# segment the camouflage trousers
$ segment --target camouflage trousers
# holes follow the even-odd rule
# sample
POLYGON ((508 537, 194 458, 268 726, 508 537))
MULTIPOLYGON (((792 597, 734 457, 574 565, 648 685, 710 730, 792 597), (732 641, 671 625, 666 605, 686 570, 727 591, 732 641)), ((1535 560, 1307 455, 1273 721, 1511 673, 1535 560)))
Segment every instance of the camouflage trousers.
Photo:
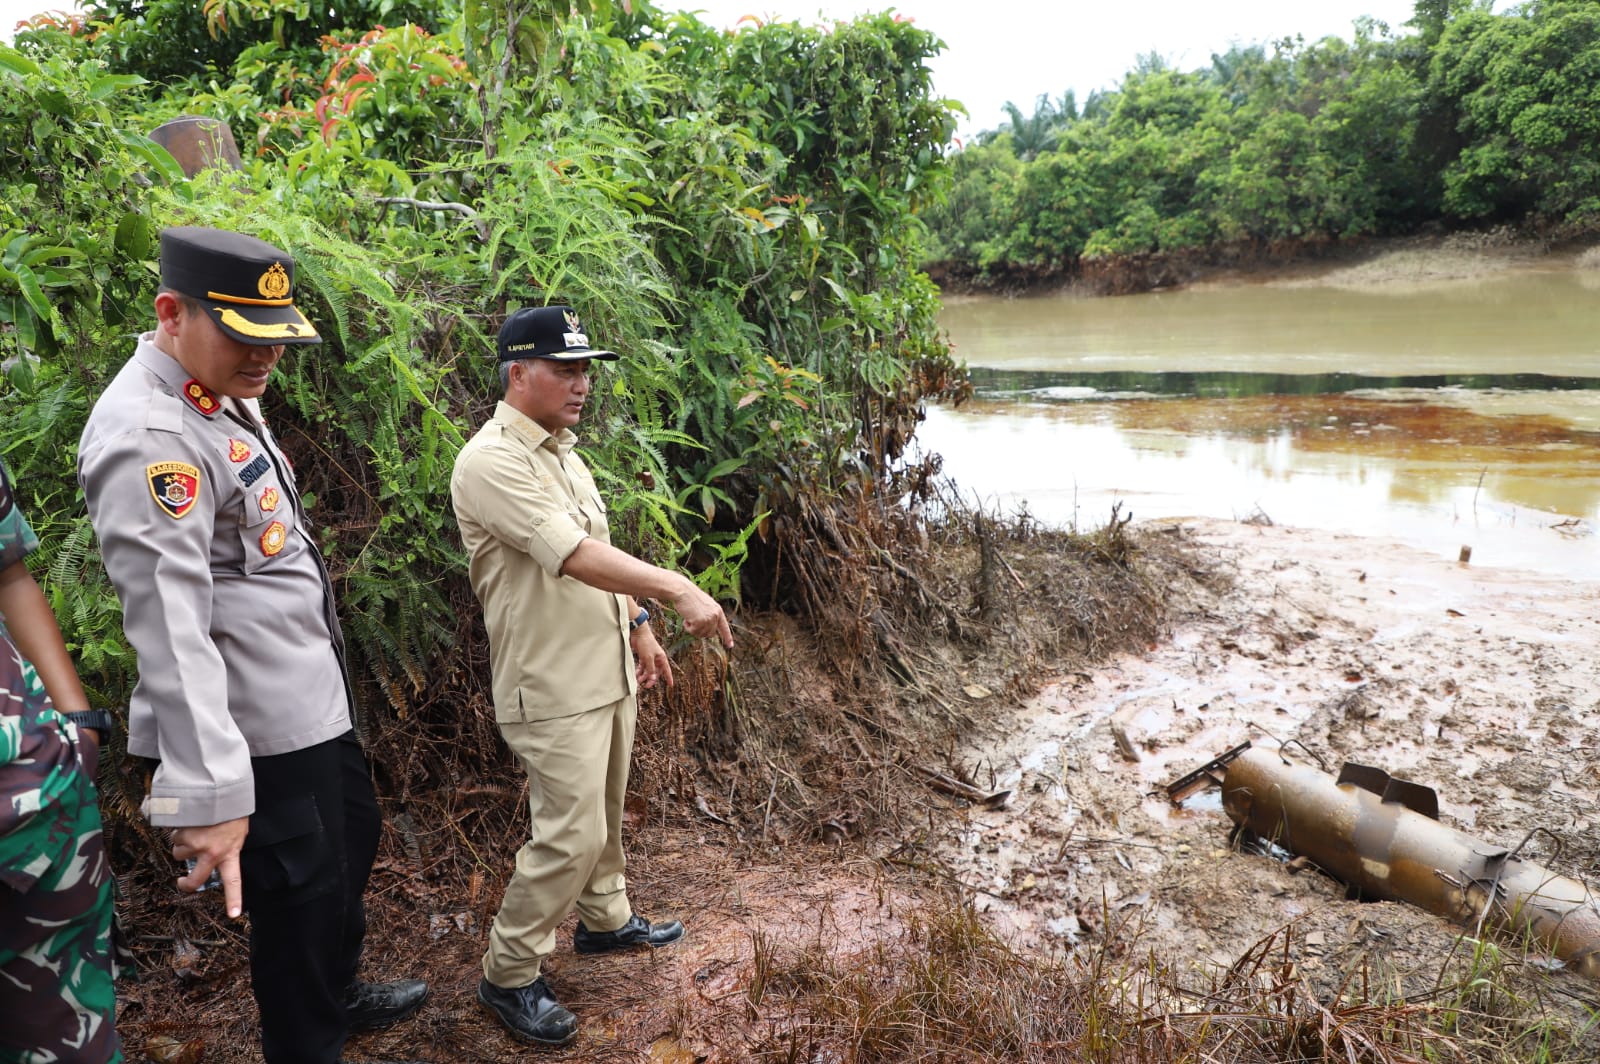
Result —
MULTIPOLYGON (((78 812, 74 830, 77 844, 69 859, 51 864, 31 890, 22 892, 0 883, 0 1018, 0 1064, 110 1064, 124 1059, 114 1027, 115 1006, 111 934, 113 881, 105 854, 96 791, 80 772, 78 812)), ((0 838, 0 848, 29 844, 27 838, 0 838)))

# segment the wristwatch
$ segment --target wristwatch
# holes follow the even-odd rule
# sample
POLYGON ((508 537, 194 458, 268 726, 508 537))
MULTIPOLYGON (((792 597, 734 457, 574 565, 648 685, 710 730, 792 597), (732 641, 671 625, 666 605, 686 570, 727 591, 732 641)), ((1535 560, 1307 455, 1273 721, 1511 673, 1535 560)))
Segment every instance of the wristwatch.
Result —
POLYGON ((630 633, 648 623, 650 615, 647 609, 641 607, 637 615, 629 621, 629 629, 630 633))
POLYGON ((109 739, 114 729, 114 722, 110 713, 104 709, 94 709, 90 710, 72 712, 64 714, 65 718, 73 723, 79 730, 88 729, 99 731, 104 739, 109 739))

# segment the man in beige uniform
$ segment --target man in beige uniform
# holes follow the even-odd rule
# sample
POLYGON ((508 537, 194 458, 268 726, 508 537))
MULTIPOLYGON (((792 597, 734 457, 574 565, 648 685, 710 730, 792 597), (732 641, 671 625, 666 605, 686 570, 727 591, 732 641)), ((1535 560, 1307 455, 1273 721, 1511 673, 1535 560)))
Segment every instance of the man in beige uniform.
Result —
POLYGON ((670 603, 692 634, 733 644, 722 608, 684 575, 640 561, 610 545, 605 507, 590 472, 573 448, 589 384, 590 360, 616 360, 613 352, 592 350, 571 307, 522 308, 506 320, 497 342, 504 401, 458 456, 450 487, 490 643, 495 712, 503 737, 522 763, 530 779, 531 838, 521 849, 485 954, 478 998, 519 1040, 560 1045, 576 1036, 577 1019, 554 998, 539 971, 555 946, 555 928, 575 906, 580 916, 573 944, 579 952, 666 945, 683 937, 681 922, 652 923, 634 913, 625 891, 621 817, 635 725, 637 686, 672 681, 670 664, 634 595, 670 603))
POLYGON ((145 809, 153 826, 173 829, 173 855, 194 864, 178 887, 197 891, 216 868, 230 917, 250 910, 252 986, 261 1016, 263 1053, 268 1064, 335 1064, 350 1030, 391 1023, 417 1010, 427 992, 421 981, 368 984, 356 979, 365 926, 362 897, 377 844, 380 819, 365 758, 352 729, 352 700, 331 587, 289 467, 257 405, 285 345, 318 343, 319 336, 293 303, 293 261, 271 244, 236 233, 182 226, 161 233, 161 289, 154 302, 158 321, 94 406, 80 442, 79 476, 108 573, 123 605, 125 632, 138 657, 139 677, 129 708, 128 750, 159 761, 145 809))

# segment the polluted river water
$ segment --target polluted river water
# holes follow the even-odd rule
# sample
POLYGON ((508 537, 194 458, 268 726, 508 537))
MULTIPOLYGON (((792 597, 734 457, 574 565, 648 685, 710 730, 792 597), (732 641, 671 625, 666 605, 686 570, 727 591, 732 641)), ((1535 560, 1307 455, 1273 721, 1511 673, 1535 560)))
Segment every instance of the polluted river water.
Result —
POLYGON ((1247 519, 1391 538, 1455 559, 1466 546, 1474 563, 1600 577, 1594 530, 1600 518, 1600 273, 1564 261, 1464 277, 1372 284, 1334 274, 1310 283, 1213 286, 1121 297, 956 298, 948 301, 941 322, 973 374, 977 397, 957 408, 933 407, 918 434, 922 447, 943 456, 945 472, 971 497, 1051 523, 1089 529, 1104 523, 1115 503, 1137 520, 1190 516, 1247 519))

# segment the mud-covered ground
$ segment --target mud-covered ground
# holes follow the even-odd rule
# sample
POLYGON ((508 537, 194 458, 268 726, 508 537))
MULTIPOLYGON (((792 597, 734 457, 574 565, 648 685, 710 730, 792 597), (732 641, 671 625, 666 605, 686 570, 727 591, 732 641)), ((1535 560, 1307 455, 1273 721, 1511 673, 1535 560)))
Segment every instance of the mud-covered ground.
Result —
MULTIPOLYGON (((1194 519, 1155 526, 1216 553, 1232 585, 1198 595, 1167 641, 1064 678, 1018 709, 997 710, 964 755, 982 787, 1013 792, 1002 809, 975 805, 951 821, 946 850, 994 924, 1024 949, 1067 951, 1094 942, 1110 919, 1174 969, 1199 973, 1232 964, 1252 944, 1292 924, 1292 956, 1314 984, 1330 989, 1358 970, 1414 999, 1438 986, 1448 958, 1472 951, 1456 927, 1403 903, 1348 901, 1337 882, 1229 847, 1229 822, 1215 790, 1173 808, 1163 786, 1245 740, 1262 747, 1297 741, 1336 768, 1349 759, 1435 789, 1444 822, 1499 846, 1515 847, 1536 827, 1549 829, 1532 837, 1523 854, 1568 876, 1600 878, 1600 774, 1600 584, 1441 560, 1397 544, 1322 532, 1194 519)), ((1573 973, 1552 980, 1558 996, 1594 1008, 1600 989, 1573 973)), ((1503 956, 1524 968, 1546 967, 1548 958, 1513 947, 1503 956)))
MULTIPOLYGON (((1140 536, 1206 562, 1190 579, 1169 568, 1173 629, 1135 652, 1076 667, 1027 701, 1010 696, 993 647, 931 682, 963 708, 965 747, 927 749, 911 761, 961 776, 982 792, 1012 791, 996 809, 958 797, 938 781, 907 770, 891 800, 906 804, 893 824, 869 835, 763 841, 764 812, 733 807, 711 790, 662 792, 662 803, 629 805, 631 895, 642 913, 685 919, 690 936, 671 950, 619 957, 580 957, 570 952, 570 917, 546 973, 584 1025, 573 1047, 540 1055, 549 1060, 697 1062, 785 1059, 790 1035, 821 1000, 841 994, 837 976, 914 940, 950 882, 959 882, 989 928, 1019 951, 1093 959, 1114 952, 1133 971, 1147 953, 1196 986, 1275 935, 1313 989, 1332 999, 1350 974, 1373 999, 1436 1000, 1472 949, 1445 921, 1405 904, 1351 902, 1330 878, 1235 850, 1215 792, 1172 809, 1162 786, 1240 742, 1298 741, 1334 765, 1347 757, 1437 789, 1444 821, 1501 846, 1516 845, 1537 825, 1559 836, 1535 835, 1525 853, 1567 875, 1600 877, 1597 803, 1600 584, 1455 563, 1386 542, 1278 527, 1200 520, 1151 524, 1140 536)), ((391 837, 373 879, 368 977, 427 976, 434 994, 415 1021, 352 1040, 348 1060, 511 1061, 527 1056, 474 1001, 484 937, 503 888, 503 862, 486 860, 470 884, 426 882, 391 837)), ((134 1058, 221 1064, 259 1060, 238 929, 215 926, 215 940, 175 941, 134 907, 132 929, 143 934, 143 979, 124 988, 122 1026, 134 1058)), ((1490 975, 1496 987, 1533 974, 1541 997, 1509 1003, 1513 1011, 1552 1011, 1569 1032, 1580 1029, 1600 993, 1576 974, 1545 971, 1545 958, 1512 945, 1490 975)), ((1006 546, 1017 584, 1053 583, 1062 560, 1006 546)), ((790 661, 782 639, 747 633, 745 652, 790 661)))

